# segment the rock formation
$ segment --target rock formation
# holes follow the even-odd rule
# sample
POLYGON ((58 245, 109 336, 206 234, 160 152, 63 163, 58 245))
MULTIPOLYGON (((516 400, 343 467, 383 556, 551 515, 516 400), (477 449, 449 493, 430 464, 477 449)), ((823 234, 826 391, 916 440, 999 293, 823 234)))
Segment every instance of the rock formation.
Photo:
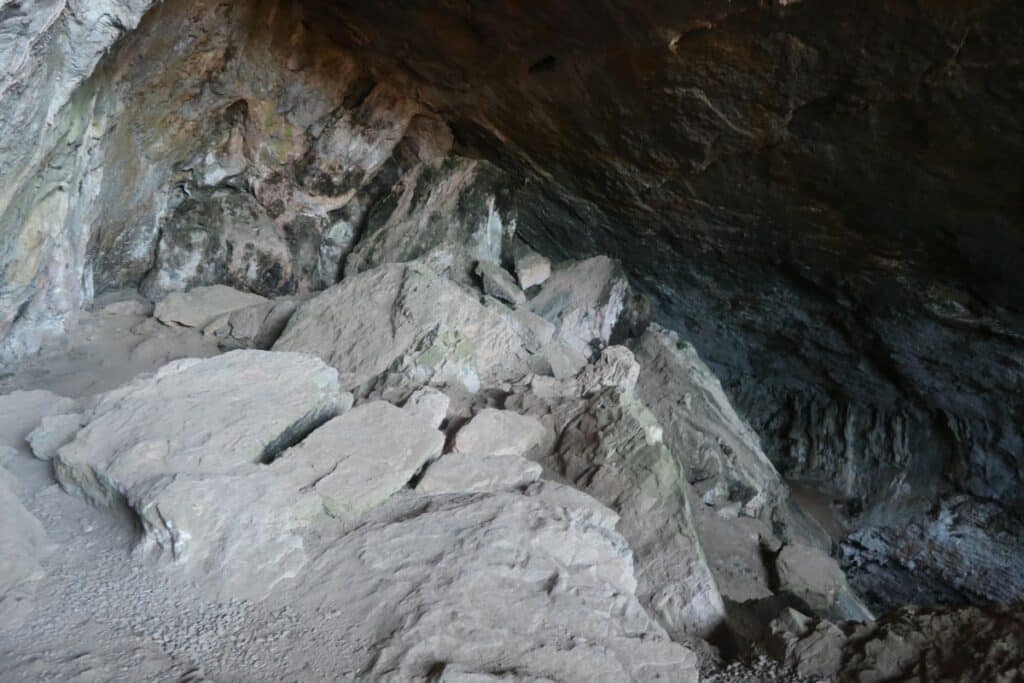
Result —
POLYGON ((655 680, 829 678, 844 680, 1011 680, 1024 661, 1018 617, 1024 593, 1024 310, 1015 294, 1021 289, 1024 13, 1019 3, 771 2, 580 3, 428 3, 307 0, 72 0, 0 5, 0 515, 0 678, 224 680, 655 680))

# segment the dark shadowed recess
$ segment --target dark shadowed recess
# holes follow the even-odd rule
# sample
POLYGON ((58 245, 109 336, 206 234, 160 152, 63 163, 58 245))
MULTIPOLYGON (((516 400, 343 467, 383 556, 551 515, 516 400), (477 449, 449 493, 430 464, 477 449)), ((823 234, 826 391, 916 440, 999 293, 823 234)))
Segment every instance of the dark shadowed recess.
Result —
POLYGON ((521 176, 520 235, 556 257, 608 252, 620 258, 654 303, 660 320, 683 332, 715 367, 787 476, 825 482, 857 512, 882 499, 925 504, 950 486, 1024 510, 1024 163, 1024 5, 1010 1, 707 2, 448 2, 308 2, 337 40, 386 74, 403 76, 417 96, 450 121, 464 152, 489 158, 521 176))

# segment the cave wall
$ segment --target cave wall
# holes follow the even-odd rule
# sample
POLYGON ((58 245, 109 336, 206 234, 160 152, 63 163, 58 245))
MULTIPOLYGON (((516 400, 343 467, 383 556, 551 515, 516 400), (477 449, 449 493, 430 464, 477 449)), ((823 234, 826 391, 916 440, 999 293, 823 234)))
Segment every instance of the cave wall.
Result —
POLYGON ((520 234, 556 256, 603 252, 618 256, 654 301, 660 319, 689 337, 720 374, 787 474, 827 482, 862 505, 879 496, 926 500, 945 484, 1024 507, 1024 353, 1024 311, 1019 294, 1024 284, 1024 164, 1024 42, 1024 7, 1012 1, 715 2, 581 3, 564 0, 527 8, 518 3, 319 3, 337 37, 381 71, 409 79, 409 90, 452 122, 459 146, 524 174, 520 234))
POLYGON ((46 334, 61 331, 97 290, 136 285, 151 295, 217 280, 267 294, 309 291, 382 259, 422 257, 447 236, 470 237, 466 254, 437 253, 434 260, 463 274, 472 258, 495 258, 494 245, 513 231, 553 257, 608 253, 619 258, 654 303, 659 319, 691 340, 715 368, 786 474, 827 482, 862 507, 879 498, 926 502, 950 485, 1024 509, 1024 308, 1020 302, 1024 251, 1024 121, 1024 8, 1009 0, 954 3, 932 0, 647 2, 489 2, 264 0, 242 3, 170 0, 151 10, 138 30, 129 33, 151 2, 52 3, 51 15, 0 9, 0 34, 20 36, 0 56, 9 66, 0 125, 6 176, 0 176, 0 335, 6 360, 35 349, 46 334), (127 32, 98 70, 98 59, 127 32))
MULTIPOLYGON (((224 3, 202 0, 173 0, 155 5, 132 32, 106 35, 108 54, 76 88, 25 164, 24 176, 32 180, 2 208, 4 315, 0 356, 11 362, 74 323, 77 312, 94 297, 114 288, 137 287, 153 299, 198 285, 222 283, 268 296, 311 292, 335 283, 346 269, 354 273, 387 260, 426 258, 464 280, 477 259, 496 260, 515 223, 502 199, 510 180, 488 161, 453 154, 453 135, 447 124, 383 77, 378 78, 322 32, 304 4, 283 0, 224 3), (444 241, 461 245, 463 253, 430 253, 444 241)), ((60 54, 46 59, 75 62, 76 54, 60 54)), ((45 82, 66 77, 50 73, 38 77, 45 82)), ((73 20, 57 13, 57 23, 73 20)))

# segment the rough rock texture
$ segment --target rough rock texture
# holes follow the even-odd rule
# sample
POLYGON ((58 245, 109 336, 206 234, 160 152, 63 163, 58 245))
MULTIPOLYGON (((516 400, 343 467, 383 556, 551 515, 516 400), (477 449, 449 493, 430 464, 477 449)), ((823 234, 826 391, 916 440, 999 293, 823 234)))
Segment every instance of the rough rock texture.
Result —
POLYGON ((794 544, 788 544, 782 548, 776 557, 774 563, 780 590, 791 594, 802 600, 814 611, 820 613, 828 612, 836 603, 844 589, 846 581, 843 572, 835 560, 816 548, 794 544))
POLYGON ((521 248, 515 256, 515 270, 519 285, 524 290, 528 290, 545 282, 551 276, 551 264, 549 259, 528 248, 521 248))
POLYGON ((781 511, 785 507, 787 492, 779 474, 763 452, 757 435, 737 413, 717 378, 692 346, 680 341, 676 334, 654 324, 634 345, 641 371, 637 385, 637 394, 651 409, 663 426, 666 444, 685 459, 689 479, 706 501, 715 504, 738 502, 750 516, 783 521, 781 511))
POLYGON ((416 487, 417 491, 429 494, 435 494, 469 492, 490 492, 523 488, 539 479, 542 473, 542 466, 519 455, 486 455, 455 453, 449 453, 440 458, 437 462, 431 464, 416 487))
POLYGON ((555 451, 541 462, 547 470, 613 508, 621 517, 618 527, 636 553, 638 597, 673 637, 711 634, 724 621, 724 607, 697 536, 695 519, 685 489, 686 479, 681 460, 663 444, 660 424, 631 392, 610 388, 588 399, 577 399, 574 386, 564 386, 552 393, 537 391, 515 398, 530 413, 543 417, 557 434, 555 451))
POLYGON ((87 265, 88 224, 79 219, 75 196, 79 191, 88 196, 96 191, 88 170, 91 151, 85 143, 95 133, 86 125, 94 103, 86 83, 95 66, 117 40, 137 25, 154 0, 84 0, 67 2, 5 3, 0 11, 0 160, 0 253, 0 361, 36 350, 45 338, 62 332, 65 320, 88 301, 91 283, 82 281, 87 265), (78 187, 77 178, 87 179, 86 187, 78 187))
POLYGON ((70 442, 86 422, 84 414, 80 413, 70 413, 43 417, 39 424, 25 439, 31 448, 33 455, 42 460, 50 460, 55 456, 58 449, 70 442))
POLYGON ((901 609, 881 619, 875 624, 859 628, 849 639, 844 653, 843 676, 852 680, 874 683, 895 680, 936 680, 964 683, 971 681, 1012 681, 1019 677, 1024 666, 1024 617, 1019 606, 1005 607, 934 610, 914 608, 901 609))
POLYGON ((423 417, 435 428, 440 428, 446 419, 451 400, 446 394, 431 387, 424 387, 415 391, 404 404, 403 408, 409 413, 423 417))
POLYGON ((144 548, 155 548, 190 571, 214 574, 218 580, 257 595, 294 571, 302 545, 292 530, 318 508, 293 499, 300 486, 285 488, 265 463, 337 413, 342 400, 335 371, 311 356, 239 350, 210 360, 189 359, 175 362, 103 396, 87 416, 87 424, 68 445, 60 448, 53 463, 60 486, 103 506, 129 505, 139 517, 145 531, 144 548))
POLYGON ((771 633, 766 644, 768 653, 801 676, 810 677, 834 677, 839 671, 842 661, 843 650, 846 640, 846 634, 835 625, 830 622, 809 617, 791 608, 786 608, 779 617, 770 624, 771 633))
POLYGON ((301 351, 317 355, 341 372, 341 387, 359 392, 400 384, 407 389, 420 384, 452 384, 472 391, 526 375, 531 351, 538 350, 527 330, 501 309, 483 306, 475 295, 419 264, 405 265, 390 264, 351 277, 299 307, 273 349, 281 351, 301 351))
POLYGON ((979 501, 968 496, 959 496, 943 501, 927 514, 896 524, 881 524, 857 530, 844 539, 842 546, 842 561, 852 584, 878 612, 907 604, 934 605, 981 604, 991 603, 1012 604, 1024 601, 1024 578, 1021 571, 1021 558, 1024 554, 1024 522, 1019 515, 990 502, 979 501))
POLYGON ((476 268, 476 273, 481 279, 483 291, 488 295, 512 305, 519 305, 525 303, 526 297, 521 288, 507 271, 497 264, 485 262, 479 262, 476 268))
POLYGON ((628 320, 633 302, 628 280, 617 263, 608 257, 600 256, 585 261, 566 263, 552 273, 529 303, 531 310, 555 325, 557 337, 579 354, 589 357, 594 349, 612 342, 613 335, 628 320))
POLYGON ((6 10, 0 15, 2 34, 14 38, 1 57, 11 65, 0 86, 7 95, 0 109, 4 163, 0 265, 4 281, 0 336, 5 360, 24 355, 71 323, 96 292, 138 285, 152 298, 201 285, 224 284, 270 296, 321 289, 338 281, 350 253, 353 272, 385 262, 432 256, 437 268, 469 279, 474 262, 500 259, 502 244, 513 234, 515 220, 505 202, 506 175, 485 161, 452 154, 453 133, 438 115, 413 101, 383 76, 377 77, 329 38, 310 6, 273 0, 226 4, 211 0, 159 2, 104 1, 6 10), (111 50, 116 39, 138 24, 138 28, 111 50))
POLYGON ((301 302, 293 297, 283 297, 226 313, 204 327, 204 334, 216 338, 219 346, 225 349, 249 348, 265 350, 270 348, 280 336, 291 317, 301 302))
POLYGON ((615 515, 591 501, 567 500, 556 491, 552 501, 543 486, 528 496, 507 493, 467 498, 424 497, 372 516, 355 530, 339 539, 327 538, 297 588, 297 606, 313 600, 326 614, 335 614, 334 628, 361 636, 375 647, 359 652, 358 666, 348 673, 355 678, 413 680, 491 680, 498 676, 572 681, 661 680, 698 681, 695 655, 669 640, 632 595, 636 587, 631 552, 614 529, 615 515), (345 592, 325 595, 317 588, 324 583, 347 586, 345 592))
POLYGON ((885 462, 903 433, 926 446, 915 456, 925 462, 957 462, 949 478, 979 495, 1024 504, 1020 419, 1021 343, 1024 315, 1013 293, 1021 289, 1020 249, 1024 244, 1019 197, 1024 130, 1019 116, 1022 7, 1009 0, 954 5, 930 0, 910 6, 878 0, 856 4, 709 2, 661 3, 635 11, 613 3, 560 2, 528 14, 508 0, 485 7, 317 3, 337 25, 337 37, 388 72, 406 75, 426 102, 447 114, 466 145, 528 175, 518 232, 551 254, 614 253, 653 300, 661 319, 686 334, 767 437, 766 452, 782 459, 791 440, 826 446, 833 435, 851 440, 843 453, 885 462), (876 417, 858 430, 788 420, 796 408, 815 404, 819 412, 876 417))

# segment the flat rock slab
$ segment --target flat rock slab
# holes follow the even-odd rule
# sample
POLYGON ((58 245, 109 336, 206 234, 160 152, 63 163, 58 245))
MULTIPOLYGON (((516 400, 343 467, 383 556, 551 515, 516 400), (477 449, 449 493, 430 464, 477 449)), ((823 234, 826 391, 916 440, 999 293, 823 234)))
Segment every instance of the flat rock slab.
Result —
POLYGON ((174 362, 101 397, 72 441, 59 449, 53 463, 60 486, 103 506, 125 501, 138 515, 144 527, 143 546, 157 550, 199 575, 214 574, 222 586, 243 588, 245 597, 261 597, 276 581, 291 575, 302 562, 300 539, 292 532, 319 507, 298 494, 300 485, 288 489, 264 463, 336 414, 344 403, 335 371, 310 355, 256 351, 236 351, 208 360, 188 359, 174 362))
POLYGON ((59 481, 66 490, 78 492, 96 503, 109 504, 121 497, 134 498, 152 478, 182 474, 227 473, 241 466, 266 460, 297 441, 338 412, 340 397, 336 372, 312 356, 258 351, 237 351, 207 360, 187 359, 170 363, 151 376, 141 378, 104 395, 87 417, 89 423, 56 455, 55 466, 59 481))
POLYGON ((202 329, 222 315, 258 304, 265 304, 268 300, 262 296, 240 291, 224 285, 215 285, 194 288, 186 292, 172 292, 155 305, 154 317, 164 323, 202 329))
POLYGON ((468 492, 490 492, 516 489, 524 487, 538 480, 542 473, 542 467, 537 463, 517 455, 484 456, 472 454, 450 453, 429 466, 416 488, 417 491, 428 494, 438 494, 468 492))
POLYGON ((725 392, 720 381, 703 361, 693 346, 680 340, 677 334, 653 324, 633 345, 641 369, 635 391, 662 423, 666 445, 685 462, 688 478, 699 485, 699 491, 710 504, 740 503, 746 514, 768 521, 784 509, 788 493, 779 474, 762 450, 758 435, 737 412, 725 392))
POLYGON ((406 485, 430 460, 439 456, 444 445, 444 436, 436 427, 431 419, 411 410, 402 410, 382 400, 363 404, 328 422, 297 446, 284 453, 279 462, 280 466, 310 473, 302 476, 314 481, 312 487, 320 497, 328 514, 338 518, 353 518, 381 504, 406 485))
POLYGON ((474 416, 471 421, 460 429, 455 438, 454 450, 459 453, 496 456, 501 455, 523 456, 544 441, 547 431, 543 424, 535 417, 510 411, 489 408, 481 411, 474 416))

